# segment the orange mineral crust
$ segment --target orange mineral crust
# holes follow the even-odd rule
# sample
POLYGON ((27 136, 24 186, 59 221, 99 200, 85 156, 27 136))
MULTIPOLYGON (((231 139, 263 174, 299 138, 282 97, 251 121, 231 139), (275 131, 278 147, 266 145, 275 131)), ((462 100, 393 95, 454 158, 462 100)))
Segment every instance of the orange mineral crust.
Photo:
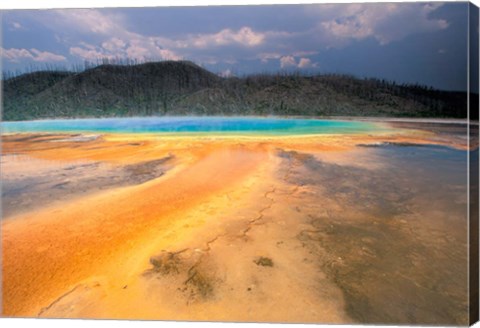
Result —
MULTIPOLYGON (((401 322, 408 319, 401 310, 392 308, 387 318, 375 311, 384 301, 382 291, 399 296, 400 302, 408 302, 412 295, 422 295, 416 317, 421 324, 438 321, 438 309, 442 310, 440 322, 464 324, 466 261, 464 225, 454 224, 452 220, 465 220, 463 212, 454 204, 431 210, 429 197, 440 190, 423 192, 422 186, 411 186, 408 177, 390 169, 392 163, 375 150, 377 144, 436 144, 466 150, 462 140, 416 130, 399 130, 391 133, 368 135, 278 136, 198 136, 105 134, 101 135, 55 134, 12 134, 2 136, 2 179, 6 191, 1 229, 2 249, 2 315, 9 317, 50 317, 336 323, 370 322, 401 322), (420 259, 438 257, 431 267, 420 259), (434 289, 432 281, 446 287, 434 289)), ((461 199, 463 191, 459 186, 446 199, 461 199)))
POLYGON ((259 152, 233 151, 214 152, 188 167, 158 181, 152 181, 139 186, 119 188, 106 194, 99 194, 79 199, 74 202, 26 214, 4 222, 2 226, 4 293, 4 313, 14 315, 35 315, 41 310, 41 306, 61 290, 68 289, 70 285, 95 275, 102 275, 107 267, 117 275, 121 270, 124 274, 135 268, 132 263, 123 263, 118 257, 123 258, 132 251, 136 252, 153 243, 173 224, 181 220, 183 213, 215 195, 233 187, 260 164, 265 155, 259 152))

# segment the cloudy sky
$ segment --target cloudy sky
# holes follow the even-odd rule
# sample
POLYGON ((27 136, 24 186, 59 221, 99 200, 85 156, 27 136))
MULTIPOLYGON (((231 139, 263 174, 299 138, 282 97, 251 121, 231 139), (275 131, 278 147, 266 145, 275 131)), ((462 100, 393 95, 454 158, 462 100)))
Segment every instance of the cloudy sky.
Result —
POLYGON ((93 62, 103 58, 127 58, 141 61, 162 60, 191 60, 218 74, 230 75, 297 70, 307 73, 345 73, 363 77, 378 77, 399 82, 420 83, 448 90, 465 90, 467 86, 467 3, 364 3, 338 4, 291 5, 180 7, 41 10, 3 10, 3 41, 0 49, 4 70, 23 70, 33 66, 39 68, 50 66, 68 67, 88 61, 93 62))

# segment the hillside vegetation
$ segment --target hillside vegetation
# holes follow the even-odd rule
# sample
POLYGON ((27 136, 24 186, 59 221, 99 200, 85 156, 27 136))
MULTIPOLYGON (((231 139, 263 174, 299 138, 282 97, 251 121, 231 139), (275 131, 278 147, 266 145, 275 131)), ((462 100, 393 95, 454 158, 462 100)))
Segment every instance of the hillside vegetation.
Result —
POLYGON ((101 65, 78 73, 49 71, 30 73, 3 80, 3 120, 22 120, 46 118, 138 116, 159 115, 293 115, 316 116, 379 116, 402 117, 438 117, 467 118, 467 94, 463 92, 447 92, 416 85, 400 85, 376 79, 363 79, 342 75, 328 75, 304 76, 299 74, 257 75, 240 78, 235 77, 223 78, 187 61, 165 61, 135 65, 101 65))

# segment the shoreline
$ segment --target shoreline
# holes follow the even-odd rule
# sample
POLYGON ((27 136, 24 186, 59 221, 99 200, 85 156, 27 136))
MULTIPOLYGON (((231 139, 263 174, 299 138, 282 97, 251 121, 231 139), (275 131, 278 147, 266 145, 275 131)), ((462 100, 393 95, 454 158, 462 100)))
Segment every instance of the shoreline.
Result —
MULTIPOLYGON (((390 123, 388 122, 415 123, 420 123, 443 124, 468 124, 469 120, 465 118, 460 119, 452 118, 411 118, 407 117, 403 118, 389 117, 360 117, 349 116, 345 117, 329 117, 333 119, 338 119, 343 118, 341 119, 346 120, 376 122, 383 122, 390 123)), ((470 121, 470 124, 478 125, 480 123, 477 121, 470 121)))

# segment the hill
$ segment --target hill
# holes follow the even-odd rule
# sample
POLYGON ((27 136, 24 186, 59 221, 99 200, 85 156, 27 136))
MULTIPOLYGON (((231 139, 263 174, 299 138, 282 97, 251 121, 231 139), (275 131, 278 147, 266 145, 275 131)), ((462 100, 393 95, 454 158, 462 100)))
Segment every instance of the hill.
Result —
POLYGON ((376 79, 363 79, 342 75, 328 75, 306 76, 295 74, 258 75, 241 78, 222 78, 188 61, 164 61, 130 66, 114 65, 101 65, 78 73, 45 71, 26 74, 3 81, 3 120, 21 120, 45 118, 134 116, 155 115, 254 115, 361 116, 418 117, 438 117, 465 118, 467 114, 467 95, 463 92, 447 92, 416 85, 400 85, 376 79))

